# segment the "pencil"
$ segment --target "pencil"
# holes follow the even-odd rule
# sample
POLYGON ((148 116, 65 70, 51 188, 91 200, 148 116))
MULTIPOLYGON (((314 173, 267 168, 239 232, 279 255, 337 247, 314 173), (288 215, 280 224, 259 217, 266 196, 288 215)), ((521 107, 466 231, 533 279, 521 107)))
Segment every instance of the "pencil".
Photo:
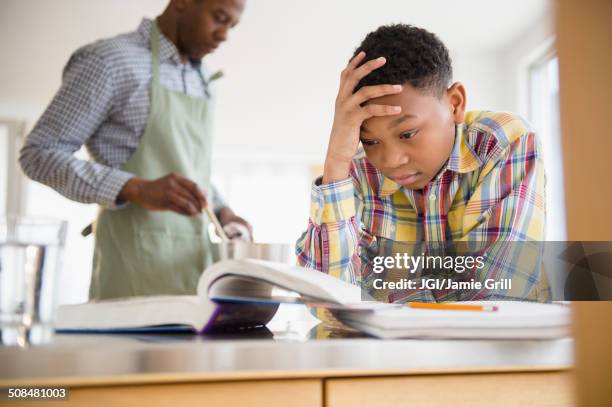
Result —
POLYGON ((494 312, 498 310, 498 307, 493 305, 476 305, 472 304, 442 303, 426 303, 412 302, 405 305, 409 307, 417 309, 450 310, 469 311, 494 312))

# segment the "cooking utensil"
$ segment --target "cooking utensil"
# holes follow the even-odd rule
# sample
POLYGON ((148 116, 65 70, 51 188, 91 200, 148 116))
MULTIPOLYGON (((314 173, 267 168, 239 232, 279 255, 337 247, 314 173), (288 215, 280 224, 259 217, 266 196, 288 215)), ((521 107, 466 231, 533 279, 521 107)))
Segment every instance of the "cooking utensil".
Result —
POLYGON ((221 238, 224 242, 229 242, 230 240, 213 211, 212 211, 208 205, 204 207, 205 214, 206 213, 210 220, 214 225, 217 233, 221 238))

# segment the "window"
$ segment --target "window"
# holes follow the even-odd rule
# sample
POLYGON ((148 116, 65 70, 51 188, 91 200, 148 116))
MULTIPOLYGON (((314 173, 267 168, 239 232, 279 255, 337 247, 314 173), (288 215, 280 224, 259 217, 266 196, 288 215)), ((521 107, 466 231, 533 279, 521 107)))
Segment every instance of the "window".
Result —
POLYGON ((8 128, 5 124, 0 124, 0 164, 0 187, 0 214, 4 214, 7 213, 7 205, 8 167, 8 128))
POLYGON ((559 94, 558 57, 552 52, 548 52, 540 59, 530 65, 528 74, 529 84, 529 119, 538 133, 542 147, 545 169, 547 177, 546 190, 547 219, 546 230, 546 240, 553 241, 561 241, 566 239, 566 228, 563 180, 563 169, 559 114, 559 94))
POLYGON ((23 192, 25 179, 17 161, 18 154, 24 135, 25 123, 17 120, 0 120, 0 214, 23 214, 23 208, 24 196, 23 192))

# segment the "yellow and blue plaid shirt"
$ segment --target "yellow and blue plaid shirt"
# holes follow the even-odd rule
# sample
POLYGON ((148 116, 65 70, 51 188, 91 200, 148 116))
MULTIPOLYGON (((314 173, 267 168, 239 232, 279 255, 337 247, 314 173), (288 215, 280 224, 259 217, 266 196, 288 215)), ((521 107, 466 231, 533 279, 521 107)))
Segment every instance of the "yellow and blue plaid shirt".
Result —
MULTIPOLYGON (((394 243, 443 242, 482 242, 490 247, 499 242, 533 241, 538 242, 544 240, 545 216, 545 176, 540 147, 535 134, 523 119, 512 113, 475 111, 467 113, 463 124, 458 125, 453 149, 444 167, 430 183, 420 190, 411 190, 386 177, 369 162, 362 150, 354 158, 349 179, 322 185, 319 177, 312 186, 311 212, 308 229, 296 243, 297 258, 300 265, 321 271, 355 284, 364 285, 372 276, 372 258, 394 243)), ((523 299, 541 299, 547 295, 547 282, 542 270, 535 268, 526 272, 512 266, 508 260, 503 271, 489 272, 495 278, 508 277, 513 279, 514 290, 523 299)), ((457 292, 434 293, 419 290, 411 292, 401 291, 388 291, 380 300, 392 302, 405 301, 444 301, 488 298, 485 290, 463 299, 457 292)), ((497 266, 503 263, 498 255, 497 266)))

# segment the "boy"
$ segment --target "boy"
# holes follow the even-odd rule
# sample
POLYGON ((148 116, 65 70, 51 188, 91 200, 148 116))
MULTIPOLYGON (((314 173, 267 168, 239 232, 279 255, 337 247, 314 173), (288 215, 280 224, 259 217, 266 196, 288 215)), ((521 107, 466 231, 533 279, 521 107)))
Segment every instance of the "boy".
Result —
MULTIPOLYGON (((513 280, 511 292, 475 286, 470 291, 443 287, 433 290, 416 284, 408 288, 378 290, 373 293, 376 299, 389 302, 420 301, 455 301, 469 299, 502 298, 545 300, 549 297, 546 279, 539 267, 530 267, 537 263, 538 248, 527 272, 512 262, 517 248, 524 252, 522 244, 509 242, 538 242, 544 239, 545 212, 544 199, 545 178, 540 148, 535 135, 521 118, 511 113, 466 112, 466 90, 460 82, 451 83, 452 69, 448 50, 434 34, 410 25, 399 24, 381 27, 367 35, 342 73, 323 175, 313 183, 311 213, 308 229, 297 242, 298 263, 372 289, 372 282, 379 277, 373 267, 377 256, 391 256, 399 251, 417 256, 436 253, 443 246, 480 242, 479 249, 471 249, 470 254, 484 255, 486 268, 477 270, 474 266, 459 278, 484 281, 484 277, 499 280, 506 278, 513 280)), ((413 274, 396 266, 393 270, 387 269, 387 279, 401 275, 410 279, 424 279, 425 268, 413 274)))

